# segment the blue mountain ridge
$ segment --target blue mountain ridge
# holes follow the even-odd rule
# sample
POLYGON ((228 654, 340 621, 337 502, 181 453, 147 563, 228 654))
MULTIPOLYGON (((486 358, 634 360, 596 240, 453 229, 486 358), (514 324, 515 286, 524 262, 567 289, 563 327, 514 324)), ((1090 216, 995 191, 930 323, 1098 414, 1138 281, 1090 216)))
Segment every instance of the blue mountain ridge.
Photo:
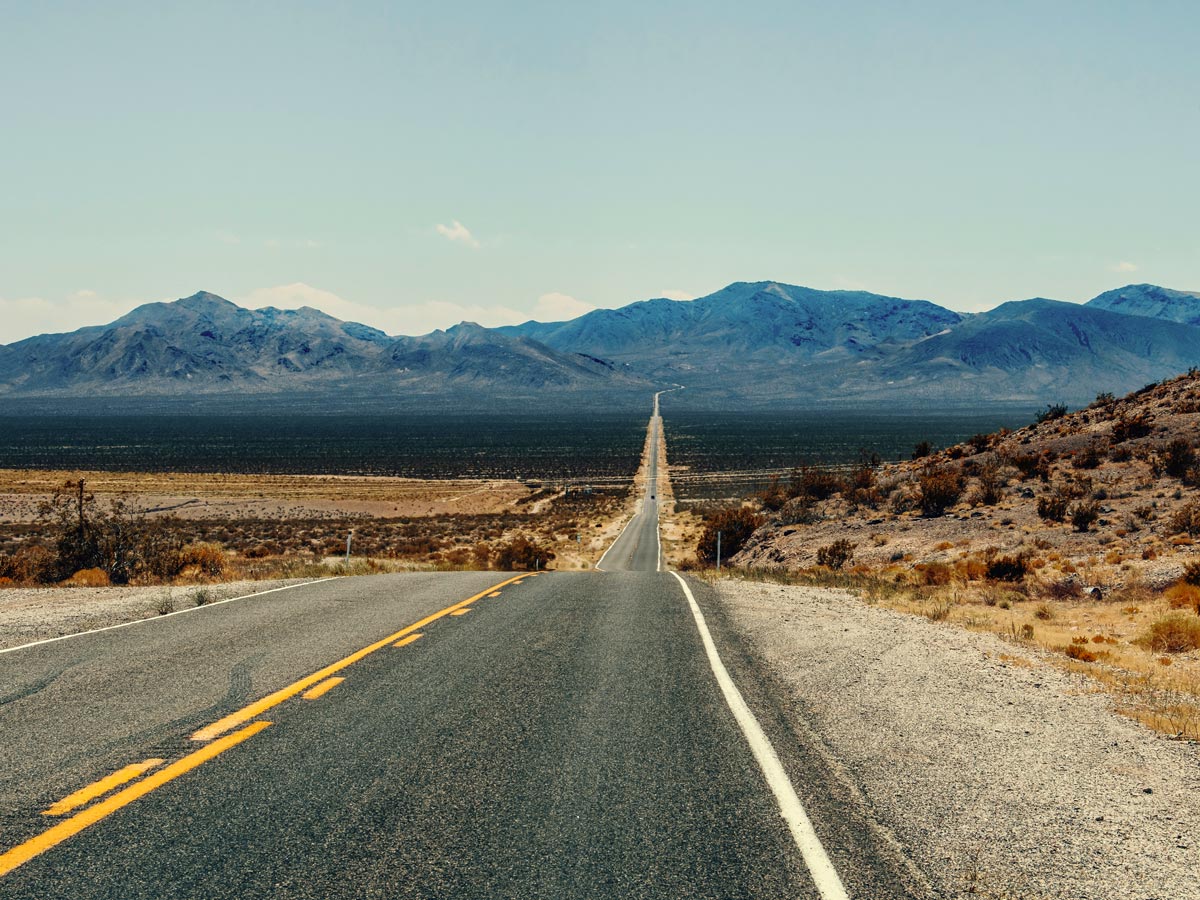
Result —
POLYGON ((0 397, 163 397, 185 395, 326 393, 343 397, 440 397, 452 404, 487 404, 489 398, 535 397, 547 393, 571 393, 579 401, 684 384, 689 403, 708 406, 805 405, 844 401, 858 403, 1089 400, 1101 391, 1125 392, 1200 364, 1200 295, 1138 284, 1108 292, 1083 305, 1038 298, 1008 302, 984 313, 965 315, 932 303, 853 291, 828 291, 764 281, 740 282, 690 302, 656 298, 553 323, 532 322, 490 330, 469 322, 418 337, 394 337, 364 325, 339 320, 313 308, 248 310, 206 291, 169 303, 147 303, 110 324, 0 346, 0 397))

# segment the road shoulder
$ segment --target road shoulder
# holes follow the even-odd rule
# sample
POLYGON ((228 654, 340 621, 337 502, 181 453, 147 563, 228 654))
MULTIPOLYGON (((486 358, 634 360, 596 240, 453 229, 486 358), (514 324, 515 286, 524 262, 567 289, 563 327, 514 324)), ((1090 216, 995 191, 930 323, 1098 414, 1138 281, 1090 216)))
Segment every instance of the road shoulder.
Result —
POLYGON ((739 685, 757 663, 764 671, 759 680, 777 685, 790 729, 811 736, 833 783, 828 793, 858 797, 879 834, 892 840, 940 896, 1011 898, 1133 898, 1194 896, 1196 871, 1200 871, 1200 817, 1193 800, 1200 788, 1199 747, 1163 739, 1119 717, 1080 680, 1031 660, 1014 659, 1011 648, 994 637, 937 627, 926 620, 874 608, 838 591, 769 584, 725 582, 704 594, 723 632, 717 641, 742 660, 739 685))

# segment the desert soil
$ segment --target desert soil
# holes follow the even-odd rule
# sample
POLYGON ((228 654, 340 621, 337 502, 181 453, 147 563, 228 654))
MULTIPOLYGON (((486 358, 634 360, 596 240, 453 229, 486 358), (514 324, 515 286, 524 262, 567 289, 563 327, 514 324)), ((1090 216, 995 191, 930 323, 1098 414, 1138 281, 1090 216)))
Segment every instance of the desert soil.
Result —
POLYGON ((198 597, 203 596, 209 603, 301 583, 309 579, 283 579, 270 581, 240 581, 203 586, 106 587, 96 588, 74 587, 10 588, 0 591, 0 649, 157 616, 168 610, 173 611, 196 606, 198 597))
POLYGON ((511 511, 517 501, 528 496, 532 490, 518 481, 444 480, 422 480, 375 476, 243 475, 180 473, 119 473, 0 469, 0 524, 30 523, 37 519, 38 507, 68 480, 85 479, 87 490, 101 498, 129 495, 139 506, 184 519, 307 519, 352 516, 389 517, 424 517, 455 514, 478 515, 511 511))
POLYGON ((882 827, 892 833, 926 874, 939 896, 1074 900, 1181 900, 1200 897, 1200 743, 1171 741, 1113 713, 1110 702, 1080 677, 1052 668, 1037 657, 1019 658, 998 638, 867 605, 840 590, 723 580, 717 585, 725 614, 784 685, 796 707, 795 721, 819 734, 836 766, 869 803, 882 827))

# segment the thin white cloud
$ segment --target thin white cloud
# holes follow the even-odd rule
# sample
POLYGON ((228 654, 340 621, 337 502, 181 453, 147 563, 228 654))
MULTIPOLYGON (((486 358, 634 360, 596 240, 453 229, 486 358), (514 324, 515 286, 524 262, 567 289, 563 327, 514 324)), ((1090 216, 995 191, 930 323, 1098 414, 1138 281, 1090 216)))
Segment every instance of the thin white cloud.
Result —
POLYGON ((697 295, 690 292, 677 289, 665 289, 661 291, 661 296, 668 299, 683 301, 687 301, 695 299, 697 295))
POLYGON ((509 307, 500 305, 462 304, 446 301, 432 300, 381 307, 349 300, 334 293, 300 282, 255 290, 236 300, 249 308, 275 307, 282 309, 295 309, 306 306, 316 308, 334 317, 375 327, 391 335, 420 335, 439 328, 444 329, 463 321, 473 321, 488 328, 527 320, 529 316, 509 307))
POLYGON ((82 327, 107 324, 139 304, 135 302, 107 300, 91 289, 82 289, 58 299, 36 297, 0 298, 0 344, 12 343, 38 334, 70 332, 82 327))
POLYGON ((545 322, 560 321, 575 318, 595 309, 596 307, 569 295, 557 292, 540 295, 532 313, 532 319, 545 322))
POLYGON ((272 307, 283 309, 297 309, 306 306, 316 308, 340 318, 334 308, 342 307, 348 303, 336 294, 299 282, 254 290, 240 299, 241 304, 253 309, 272 307))
POLYGON ((1118 273, 1131 273, 1137 271, 1138 267, 1136 264, 1128 261, 1121 261, 1110 267, 1111 271, 1118 273))
POLYGON ((480 248, 480 243, 464 225, 459 220, 453 220, 451 225, 436 224, 436 232, 451 241, 461 243, 474 249, 480 248))

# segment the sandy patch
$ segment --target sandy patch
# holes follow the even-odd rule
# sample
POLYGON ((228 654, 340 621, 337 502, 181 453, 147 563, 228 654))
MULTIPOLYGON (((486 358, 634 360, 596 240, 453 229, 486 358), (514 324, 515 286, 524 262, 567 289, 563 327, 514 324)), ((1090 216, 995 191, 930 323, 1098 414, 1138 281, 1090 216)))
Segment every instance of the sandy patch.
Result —
POLYGON ((163 613, 196 606, 198 598, 213 602, 304 582, 312 579, 284 579, 269 581, 240 581, 208 586, 171 586, 80 588, 76 587, 12 588, 0 590, 0 649, 156 616, 163 613))
POLYGON ((732 624, 742 631, 788 688, 806 724, 823 737, 829 751, 942 894, 949 897, 1123 899, 1198 897, 1200 864, 1200 744, 1166 740, 1114 714, 1107 700, 1089 691, 1084 680, 1020 655, 999 639, 868 606, 840 591, 758 583, 720 582, 718 592, 732 624))

